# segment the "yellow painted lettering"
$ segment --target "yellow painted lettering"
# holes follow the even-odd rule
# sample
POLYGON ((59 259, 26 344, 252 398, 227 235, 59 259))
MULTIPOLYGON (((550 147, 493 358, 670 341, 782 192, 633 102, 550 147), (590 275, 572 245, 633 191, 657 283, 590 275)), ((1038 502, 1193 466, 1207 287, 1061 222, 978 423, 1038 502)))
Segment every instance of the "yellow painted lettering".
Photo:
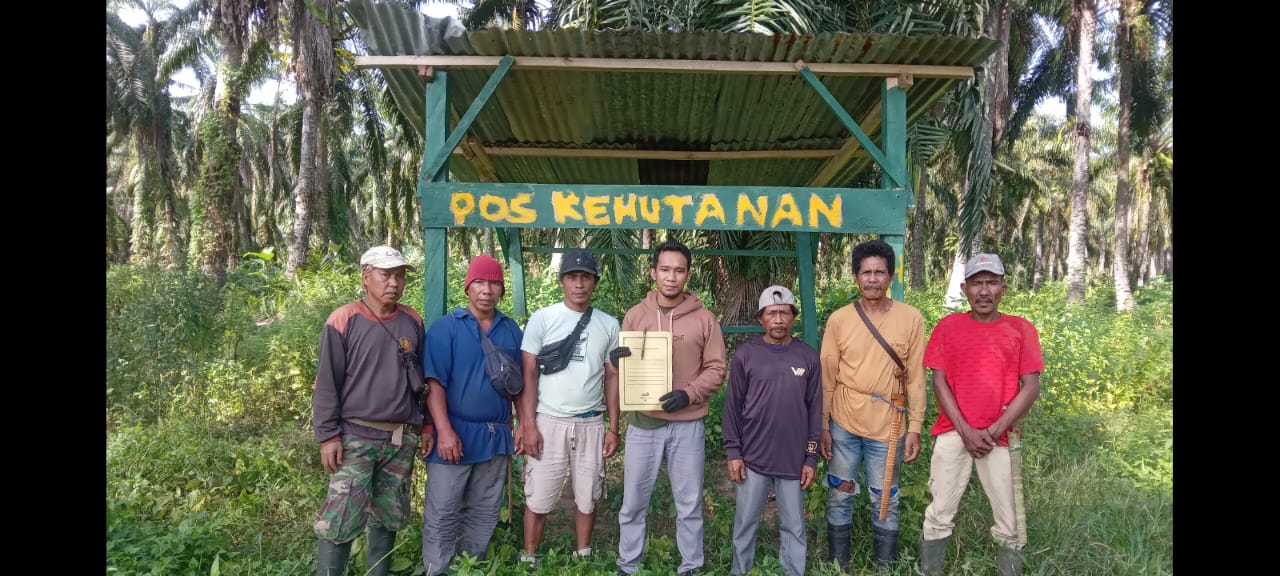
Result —
POLYGON ((640 197, 640 209, 642 219, 652 224, 660 224, 660 202, 658 198, 648 197, 640 197))
POLYGON ((711 218, 718 218, 722 224, 727 224, 723 207, 718 198, 713 194, 702 194, 699 208, 695 217, 695 225, 701 226, 706 219, 711 218))
POLYGON ((616 224, 622 224, 625 216, 629 216, 632 221, 637 221, 636 195, 630 192, 626 197, 625 203, 622 195, 613 197, 613 203, 614 219, 616 224))
POLYGON ((816 229, 820 227, 818 219, 820 211, 826 217, 827 225, 838 228, 842 225, 842 197, 838 195, 834 196, 832 203, 828 205, 818 194, 814 193, 810 199, 810 227, 816 229))
POLYGON ((745 223, 744 217, 746 213, 750 213, 756 225, 762 227, 765 225, 766 216, 768 205, 768 196, 760 196, 756 198, 756 204, 753 205, 749 196, 745 194, 739 194, 737 202, 737 225, 742 227, 745 223))
POLYGON ((594 226, 602 226, 610 224, 608 213, 608 208, 609 196, 587 196, 583 203, 587 223, 594 226))
POLYGON ((536 222, 537 212, 527 206, 532 200, 532 193, 521 193, 511 200, 510 205, 510 214, 508 218, 509 222, 515 224, 529 224, 536 222))
POLYGON ((783 219, 788 220, 794 226, 798 227, 803 225, 803 220, 792 194, 787 193, 782 195, 779 202, 777 211, 774 214, 770 226, 776 228, 783 219))
POLYGON ((463 226, 465 219, 475 208, 475 204, 474 197, 469 192, 456 192, 451 195, 450 209, 454 217, 456 226, 463 226))
POLYGON ((479 212, 482 217, 492 222, 499 222, 504 220, 509 217, 509 212, 505 198, 486 194, 481 197, 479 204, 479 212))
POLYGON ((663 198, 664 203, 671 207, 672 211, 672 222, 675 224, 681 224, 683 221, 683 208, 687 206, 691 206, 693 202, 691 196, 676 196, 668 195, 663 198))
POLYGON ((552 194, 552 202, 555 221, 559 224, 564 224, 567 218, 572 218, 579 221, 583 219, 582 215, 578 212, 577 207, 579 200, 578 196, 572 192, 566 194, 560 191, 554 191, 552 194))

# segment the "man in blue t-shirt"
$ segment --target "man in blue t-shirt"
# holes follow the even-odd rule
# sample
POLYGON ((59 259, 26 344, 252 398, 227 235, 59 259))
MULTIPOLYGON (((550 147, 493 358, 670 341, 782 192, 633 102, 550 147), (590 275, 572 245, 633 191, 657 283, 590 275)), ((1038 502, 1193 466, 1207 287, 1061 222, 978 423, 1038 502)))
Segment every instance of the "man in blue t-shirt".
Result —
POLYGON ((792 329, 797 313, 794 295, 788 288, 775 285, 765 289, 760 298, 757 315, 765 334, 741 344, 733 356, 722 415, 722 432, 730 479, 737 484, 731 575, 746 575, 753 566, 757 528, 770 490, 774 491, 781 525, 779 560, 787 576, 803 576, 805 572, 806 543, 803 512, 804 492, 814 483, 821 432, 823 394, 820 357, 816 348, 792 338, 792 329))
POLYGON ((435 448, 425 455, 427 469, 422 540, 422 553, 426 576, 444 575, 457 550, 483 559, 497 523, 513 445, 511 401, 497 393, 486 371, 482 332, 500 350, 518 359, 523 333, 513 320, 495 308, 505 292, 501 265, 489 255, 480 255, 471 262, 463 285, 469 302, 436 320, 427 331, 423 357, 424 375, 429 385, 428 407, 435 425, 435 448))

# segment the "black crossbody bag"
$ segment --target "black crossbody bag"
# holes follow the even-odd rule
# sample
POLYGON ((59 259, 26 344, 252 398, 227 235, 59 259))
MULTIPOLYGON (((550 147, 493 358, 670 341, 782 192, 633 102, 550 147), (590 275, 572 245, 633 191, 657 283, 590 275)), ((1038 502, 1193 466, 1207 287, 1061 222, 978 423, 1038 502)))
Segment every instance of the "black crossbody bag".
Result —
POLYGON ((537 362, 540 373, 546 375, 557 373, 566 368, 571 358, 573 350, 577 343, 582 332, 589 321, 594 308, 588 307, 581 317, 574 329, 568 338, 545 346, 537 356, 537 362))

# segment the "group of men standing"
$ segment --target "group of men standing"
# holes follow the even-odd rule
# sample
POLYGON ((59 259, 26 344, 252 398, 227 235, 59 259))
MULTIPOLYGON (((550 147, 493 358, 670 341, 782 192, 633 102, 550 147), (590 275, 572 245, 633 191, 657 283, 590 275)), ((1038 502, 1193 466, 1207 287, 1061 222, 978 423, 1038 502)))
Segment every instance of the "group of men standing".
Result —
POLYGON ((895 561, 898 541, 898 464, 918 458, 927 403, 924 366, 934 370, 933 388, 941 413, 930 432, 935 437, 929 483, 933 498, 925 513, 919 566, 925 574, 941 574, 954 518, 975 461, 993 511, 1000 575, 1020 574, 1025 531, 1015 510, 1007 436, 1036 400, 1043 361, 1035 328, 1024 319, 997 311, 1004 288, 1004 267, 996 255, 980 254, 968 261, 962 286, 972 310, 943 317, 927 340, 921 312, 889 297, 896 257, 890 245, 876 239, 856 246, 851 261, 861 297, 829 315, 820 350, 791 336, 799 311, 792 291, 776 284, 761 292, 756 314, 764 333, 737 346, 730 365, 717 319, 687 287, 692 252, 680 242, 665 242, 652 250, 650 273, 656 286, 619 321, 590 305, 601 275, 595 257, 583 250, 565 253, 558 273, 564 299, 532 314, 523 330, 496 307, 506 292, 501 265, 487 254, 472 259, 463 285, 468 301, 425 327, 418 313, 399 303, 409 266, 398 251, 382 245, 361 256, 363 297, 332 312, 322 333, 314 405, 314 426, 323 465, 331 474, 328 494, 315 520, 320 576, 344 574, 352 541, 367 527, 368 574, 387 574, 396 532, 406 524, 414 454, 427 463, 421 555, 427 576, 443 574, 460 551, 483 559, 497 523, 512 456, 524 455, 524 561, 536 568, 545 520, 569 483, 575 507, 575 555, 590 556, 597 504, 604 495, 605 462, 619 452, 621 428, 618 361, 632 353, 620 344, 620 331, 657 331, 671 334, 672 390, 660 398, 661 410, 627 412, 617 565, 619 576, 638 572, 645 552, 647 514, 661 464, 665 459, 676 510, 677 575, 700 574, 705 568, 703 528, 704 424, 712 397, 728 377, 721 423, 729 477, 737 485, 731 574, 745 575, 753 566, 757 527, 767 500, 775 498, 781 526, 779 560, 788 576, 805 574, 804 492, 817 482, 818 456, 828 459, 826 523, 830 559, 847 571, 851 556, 853 498, 864 489, 872 504, 873 559, 883 567, 895 561))

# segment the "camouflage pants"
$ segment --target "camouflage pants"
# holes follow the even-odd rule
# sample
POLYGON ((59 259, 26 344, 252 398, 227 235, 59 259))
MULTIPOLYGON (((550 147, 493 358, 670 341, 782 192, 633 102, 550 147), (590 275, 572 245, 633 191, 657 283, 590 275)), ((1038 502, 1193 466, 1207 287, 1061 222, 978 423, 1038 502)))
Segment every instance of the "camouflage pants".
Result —
POLYGON ((327 496, 316 517, 313 526, 319 539, 336 543, 351 541, 362 533, 367 522, 391 531, 398 531, 406 525, 410 511, 410 497, 415 454, 421 438, 418 434, 405 432, 401 446, 392 446, 390 438, 378 440, 364 438, 354 434, 344 434, 341 441, 343 445, 342 464, 331 476, 327 496))

